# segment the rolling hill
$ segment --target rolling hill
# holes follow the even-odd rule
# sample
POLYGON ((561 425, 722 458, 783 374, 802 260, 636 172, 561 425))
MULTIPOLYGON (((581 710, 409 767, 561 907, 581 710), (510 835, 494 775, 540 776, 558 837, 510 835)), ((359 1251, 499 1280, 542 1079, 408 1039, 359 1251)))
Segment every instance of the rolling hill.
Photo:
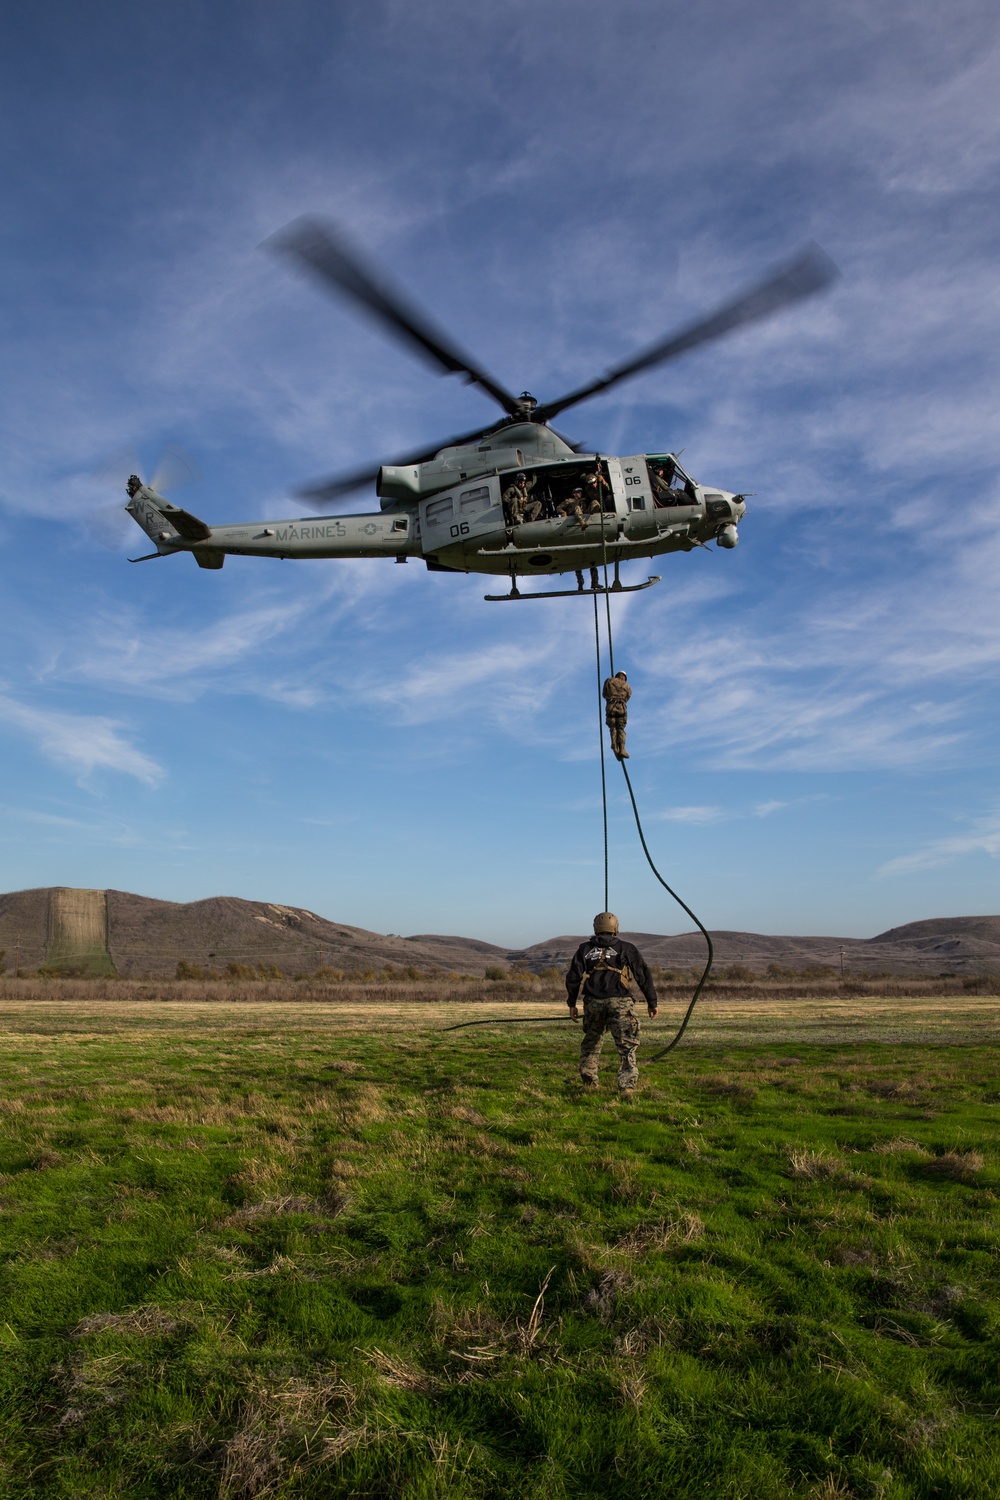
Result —
MULTIPOLYGON (((487 966, 512 964, 534 970, 565 966, 583 934, 559 936, 519 951, 467 937, 427 934, 401 937, 334 922, 304 908, 232 897, 215 897, 189 903, 168 902, 119 891, 53 887, 0 894, 0 948, 6 949, 5 967, 33 971, 44 965, 82 974, 117 973, 124 977, 172 977, 180 960, 202 968, 224 969, 229 962, 272 965, 290 975, 326 966, 357 973, 411 965, 421 970, 482 975, 487 966)), ((719 966, 737 963, 762 973, 770 963, 795 971, 818 965, 839 969, 843 949, 845 971, 925 975, 1000 972, 1000 916, 933 918, 893 928, 870 939, 765 935, 733 931, 712 932, 719 966)), ((651 963, 673 969, 703 963, 704 940, 695 932, 671 936, 649 933, 627 933, 651 963)))

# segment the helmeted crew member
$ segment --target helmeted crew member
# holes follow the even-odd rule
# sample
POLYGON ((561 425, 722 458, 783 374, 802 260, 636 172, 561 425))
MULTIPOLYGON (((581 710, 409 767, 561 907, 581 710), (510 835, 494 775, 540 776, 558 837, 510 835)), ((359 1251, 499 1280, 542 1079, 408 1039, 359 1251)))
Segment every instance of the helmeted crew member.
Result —
POLYGON ((594 937, 578 946, 566 976, 567 1000, 573 1022, 579 1019, 578 998, 582 987, 584 1029, 579 1068, 584 1086, 597 1087, 599 1058, 606 1030, 610 1032, 619 1055, 617 1082, 620 1095, 630 1095, 638 1082, 636 1050, 640 1042, 640 1027, 628 983, 633 979, 642 991, 650 1018, 656 1017, 658 1006, 655 986, 644 960, 636 947, 618 937, 619 920, 612 912, 602 912, 594 918, 594 937))
POLYGON ((610 731, 611 747, 614 754, 619 761, 630 758, 625 748, 626 740, 627 705, 632 693, 625 671, 621 671, 605 680, 602 691, 606 706, 606 724, 610 731))
POLYGON ((660 465, 649 473, 653 490, 654 507, 663 507, 688 503, 690 498, 686 492, 685 481, 672 463, 665 465, 660 465))
POLYGON ((611 490, 608 480, 600 470, 596 470, 586 476, 584 480, 584 497, 587 503, 587 515, 603 512, 604 498, 610 494, 611 490))
POLYGON ((558 509, 560 514, 567 517, 571 514, 575 515, 578 524, 581 528, 586 526, 587 520, 584 508, 585 502, 582 487, 577 487, 559 504, 558 509))
POLYGON ((537 520, 541 513, 542 501, 530 499, 530 492, 536 483, 535 475, 529 480, 525 472, 521 471, 516 474, 514 483, 504 493, 502 497, 503 504, 513 525, 520 525, 526 519, 530 521, 537 520))

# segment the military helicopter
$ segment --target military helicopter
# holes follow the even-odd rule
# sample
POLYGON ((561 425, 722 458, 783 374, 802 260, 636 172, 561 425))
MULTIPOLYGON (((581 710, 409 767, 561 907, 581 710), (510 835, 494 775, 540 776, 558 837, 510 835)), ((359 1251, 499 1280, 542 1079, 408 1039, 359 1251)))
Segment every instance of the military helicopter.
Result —
POLYGON ((604 592, 597 568, 614 568, 613 592, 635 591, 660 580, 624 586, 619 573, 620 562, 708 545, 734 549, 747 497, 696 482, 673 452, 612 456, 584 452, 549 425, 560 413, 639 374, 820 291, 833 281, 837 270, 816 244, 732 301, 556 400, 540 403, 527 390, 515 396, 463 353, 352 247, 341 232, 318 220, 302 217, 265 243, 353 302, 448 374, 459 374, 490 396, 504 411, 499 421, 414 454, 324 480, 298 492, 300 499, 326 513, 305 518, 213 526, 177 506, 132 474, 128 482, 128 511, 157 547, 136 562, 188 551, 202 568, 220 569, 227 555, 281 558, 393 558, 397 564, 420 558, 433 571, 507 575, 510 592, 484 596, 493 601, 604 592), (335 502, 373 481, 381 507, 375 513, 331 514, 335 502), (576 572, 576 588, 521 592, 518 580, 576 572))

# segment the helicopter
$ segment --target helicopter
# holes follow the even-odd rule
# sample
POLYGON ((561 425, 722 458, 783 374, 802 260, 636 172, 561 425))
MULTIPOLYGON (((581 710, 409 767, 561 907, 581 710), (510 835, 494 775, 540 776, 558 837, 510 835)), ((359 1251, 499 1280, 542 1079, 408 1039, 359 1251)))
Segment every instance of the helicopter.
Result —
POLYGON ((617 456, 586 452, 549 425, 560 413, 637 375, 819 292, 833 282, 838 272, 819 246, 812 243, 789 262, 715 312, 654 343, 604 374, 555 400, 539 402, 528 390, 514 395, 468 357, 350 244, 341 231, 320 220, 303 216, 264 243, 361 309, 447 374, 458 374, 496 401, 504 415, 492 424, 386 463, 335 476, 297 491, 299 498, 321 513, 302 518, 214 526, 173 503, 135 475, 129 477, 127 511, 155 544, 157 551, 129 561, 138 562, 189 551, 201 568, 220 569, 227 555, 280 558, 392 558, 397 564, 419 559, 432 571, 509 577, 509 593, 484 596, 491 602, 646 589, 660 579, 627 585, 620 582, 620 562, 705 547, 711 542, 728 551, 737 546, 747 496, 697 482, 680 463, 680 454, 668 451, 617 456), (373 482, 381 510, 354 515, 335 512, 342 498, 373 482), (518 580, 575 572, 576 588, 521 591, 518 580))

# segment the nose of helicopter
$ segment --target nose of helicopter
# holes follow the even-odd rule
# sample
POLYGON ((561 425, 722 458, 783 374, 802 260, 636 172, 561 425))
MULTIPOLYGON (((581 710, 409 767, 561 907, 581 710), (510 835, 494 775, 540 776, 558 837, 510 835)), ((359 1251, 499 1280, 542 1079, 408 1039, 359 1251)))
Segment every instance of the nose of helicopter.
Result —
POLYGON ((737 524, 747 512, 744 495, 720 490, 719 495, 720 499, 713 508, 721 523, 715 534, 716 545, 730 551, 738 545, 739 539, 737 524))

